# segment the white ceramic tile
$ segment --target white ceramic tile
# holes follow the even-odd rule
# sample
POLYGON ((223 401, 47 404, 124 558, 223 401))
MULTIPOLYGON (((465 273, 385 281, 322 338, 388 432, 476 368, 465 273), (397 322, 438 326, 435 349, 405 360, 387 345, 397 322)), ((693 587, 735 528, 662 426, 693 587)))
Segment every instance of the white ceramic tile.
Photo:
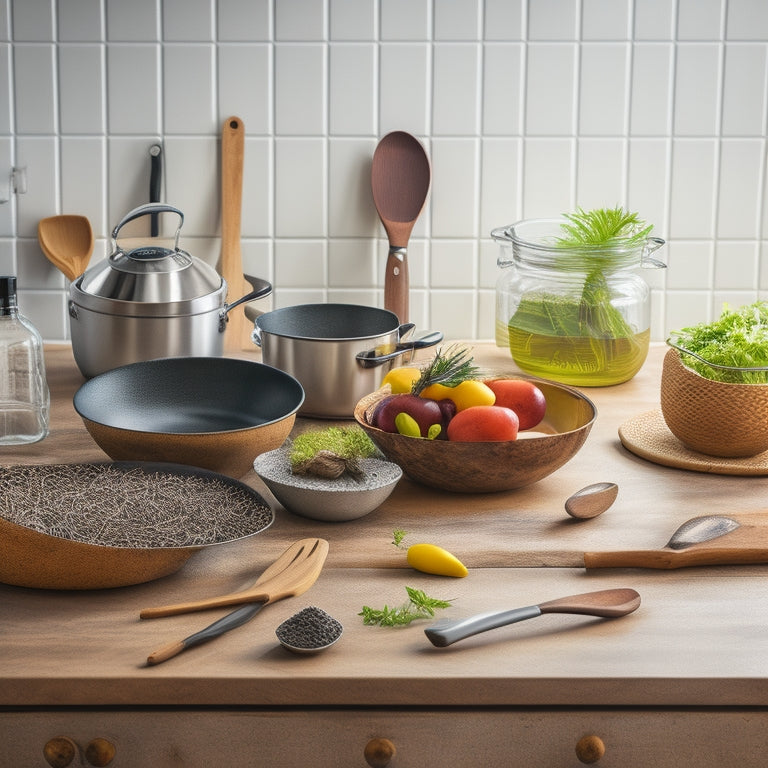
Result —
POLYGON ((436 238, 445 237, 472 237, 477 235, 477 227, 479 180, 479 142, 474 139, 436 139, 432 141, 431 154, 433 174, 431 192, 431 235, 436 238))
POLYGON ((37 226, 40 219, 59 213, 58 207, 57 190, 59 177, 57 163, 56 139, 49 137, 35 137, 16 137, 16 164, 20 167, 26 167, 28 186, 26 194, 16 196, 17 214, 16 234, 20 237, 37 237, 37 226), (43 178, 50 182, 42 183, 43 178))
POLYGON ((758 297, 758 292, 754 290, 730 290, 714 291, 712 297, 712 311, 713 319, 720 316, 726 309, 733 310, 754 303, 758 297))
POLYGON ((29 134, 50 134, 55 132, 56 125, 55 106, 55 88, 53 79, 55 50, 53 45, 43 44, 19 44, 14 46, 15 110, 15 128, 18 133, 29 134))
POLYGON ((677 36, 679 40, 720 40, 722 36, 726 0, 678 0, 677 36))
POLYGON ((404 130, 417 135, 427 134, 430 98, 427 85, 429 78, 429 46, 418 43, 395 44, 380 45, 379 72, 379 134, 383 136, 393 130, 404 130))
POLYGON ((329 240, 328 253, 328 285, 344 288, 361 287, 371 289, 377 284, 377 268, 376 240, 371 238, 357 239, 347 238, 329 240))
POLYGON ((313 41, 325 38, 327 27, 327 5, 325 1, 311 0, 281 0, 274 5, 275 17, 275 41, 313 41))
POLYGON ((104 10, 102 0, 67 0, 67 2, 57 2, 56 9, 58 24, 58 40, 62 42, 97 42, 104 40, 104 10))
POLYGON ((666 272, 667 288, 671 290, 707 290, 713 288, 714 248, 711 242, 701 241, 676 240, 667 244, 668 256, 668 266, 666 272))
POLYGON ((761 0, 728 0, 726 23, 726 38, 730 40, 766 40, 768 36, 768 5, 761 0))
POLYGON ((671 43, 638 43, 633 46, 632 77, 630 108, 630 134, 638 136, 658 136, 669 135, 671 122, 674 49, 671 43))
POLYGON ((377 0, 330 0, 329 13, 330 37, 331 41, 371 41, 376 38, 377 30, 377 0))
POLYGON ((670 216, 670 237, 679 238, 710 238, 714 235, 715 209, 715 173, 717 146, 715 140, 695 139, 674 139, 672 150, 672 172, 670 216))
POLYGON ((276 284, 273 291, 274 301, 274 308, 279 308, 304 304, 320 303, 324 303, 328 301, 327 292, 324 288, 310 289, 294 289, 276 284))
POLYGON ((520 219, 521 210, 522 174, 522 140, 518 138, 505 139, 485 138, 481 144, 481 182, 480 198, 482 202, 480 212, 480 237, 489 237, 492 229, 513 223, 520 219))
POLYGON ((160 129, 159 98, 160 48, 155 45, 110 45, 107 50, 108 130, 116 134, 157 134, 160 129))
MULTIPOLYGON (((44 340, 53 342, 66 340, 67 336, 63 335, 66 321, 65 307, 66 308, 65 296, 63 292, 58 293, 46 290, 19 290, 18 300, 23 314, 33 323, 40 333, 44 340)), ((27 278, 26 274, 20 271, 19 276, 19 283, 26 284, 27 278)), ((47 267, 54 269, 46 260, 47 267)), ((24 254, 19 258, 24 259, 24 254)), ((40 257, 44 259, 41 252, 40 257)))
POLYGON ((11 7, 12 11, 13 39, 17 42, 50 42, 54 40, 54 7, 53 0, 13 0, 11 7))
POLYGON ((626 142, 622 139, 595 139, 583 138, 577 142, 577 172, 576 205, 587 210, 595 208, 608 208, 624 202, 626 158, 626 142))
POLYGON ((227 44, 217 46, 217 83, 219 124, 230 115, 237 115, 242 119, 248 135, 259 134, 269 134, 272 129, 272 64, 271 47, 267 44, 227 44))
POLYGON ((586 43, 581 46, 579 113, 578 119, 580 136, 611 136, 624 135, 627 129, 629 106, 628 98, 629 84, 629 56, 631 50, 629 44, 619 43, 586 43))
POLYGON ((246 124, 246 134, 244 152, 241 227, 243 237, 271 237, 273 233, 274 206, 273 201, 274 176, 273 171, 273 144, 271 139, 250 136, 246 124))
POLYGON ((7 239, 0 239, 0 274, 7 275, 12 275, 16 274, 15 244, 15 240, 7 239))
POLYGON ((382 41, 406 41, 429 40, 431 31, 431 2, 427 0, 380 0, 380 35, 382 41))
POLYGON ((642 0, 642 2, 636 2, 634 6, 634 36, 636 40, 672 40, 675 35, 675 0, 642 0))
MULTIPOLYGON (((500 246, 494 241, 490 239, 481 239, 480 243, 478 265, 478 284, 481 289, 486 289, 495 291, 495 287, 502 273, 497 264, 497 260, 500 254, 500 246)), ((519 217, 514 220, 510 219, 508 223, 513 223, 519 219, 519 217)))
POLYGON ((163 123, 165 131, 172 134, 193 134, 208 133, 216 122, 216 106, 214 100, 214 83, 215 49, 213 45, 205 44, 170 44, 163 47, 163 123))
POLYGON ((433 135, 474 135, 479 130, 480 112, 479 86, 480 82, 480 47, 474 44, 464 43, 436 43, 433 48, 433 84, 432 129, 433 135))
MULTIPOLYGON (((9 201, 0 205, 0 238, 7 237, 14 237, 16 233, 16 202, 9 186, 8 171, 4 178, 0 177, 0 199, 9 201)), ((0 168, 11 169, 15 162, 13 140, 9 137, 0 137, 0 168)), ((50 174, 48 186, 52 188, 55 184, 50 174)))
POLYGON ((528 40, 543 40, 552 41, 563 40, 577 40, 579 33, 578 4, 572 0, 537 0, 528 4, 528 40))
POLYGON ((375 139, 347 138, 332 138, 329 143, 328 199, 329 233, 330 237, 374 237, 378 231, 378 218, 373 201, 371 186, 371 164, 376 145, 375 139))
POLYGON ((271 40, 273 23, 272 16, 272 0, 216 0, 218 40, 230 42, 241 41, 247 42, 266 41, 271 40))
MULTIPOLYGON (((17 242, 18 284, 24 284, 27 288, 49 290, 62 289, 65 285, 65 280, 61 272, 47 260, 36 240, 24 240, 17 242)), ((30 318, 34 315, 40 320, 41 313, 34 311, 30 302, 31 290, 19 295, 21 313, 30 318)))
POLYGON ((762 292, 768 292, 768 242, 763 242, 760 244, 759 259, 759 276, 758 289, 762 292))
POLYGON ((706 322, 711 322, 713 318, 711 293, 707 291, 697 291, 677 290, 668 292, 667 297, 665 318, 667 335, 673 331, 678 331, 682 328, 706 322))
POLYGON ((481 0, 453 0, 449 2, 435 2, 434 7, 434 40, 469 41, 479 40, 481 36, 481 12, 482 4, 481 0))
POLYGON ((493 341, 495 337, 495 291, 481 290, 477 294, 477 323, 476 338, 480 340, 493 341))
POLYGON ((627 205, 630 210, 638 212, 643 219, 654 226, 653 235, 664 239, 668 237, 667 229, 668 191, 668 181, 671 145, 668 139, 647 138, 638 138, 629 140, 628 151, 628 168, 627 205))
POLYGON ((285 284, 300 288, 321 288, 326 286, 326 245, 324 241, 307 239, 299 240, 280 240, 275 241, 275 285, 285 284))
POLYGON ((107 40, 114 42, 151 42, 160 40, 160 5, 159 0, 132 0, 128 3, 123 0, 105 0, 106 4, 107 40))
POLYGON ((287 43, 275 45, 275 132, 281 135, 316 135, 324 133, 326 122, 325 112, 327 83, 326 76, 326 55, 325 46, 318 44, 295 44, 287 43))
POLYGON ((8 42, 11 40, 10 17, 10 6, 11 0, 0 0, 0 41, 8 42))
POLYGON ((717 205, 717 236, 721 238, 757 238, 759 234, 759 203, 761 188, 764 181, 761 169, 764 150, 764 141, 757 139, 726 139, 721 142, 718 200, 717 205))
POLYGON ((352 304, 366 306, 383 306, 383 299, 380 295, 379 291, 372 289, 348 288, 339 287, 341 288, 328 288, 325 292, 327 303, 333 303, 352 304))
MULTIPOLYGON (((244 273, 262 278, 271 282, 274 287, 273 249, 271 240, 252 240, 244 237, 241 244, 243 269, 244 273)), ((271 296, 264 300, 259 300, 257 307, 261 308, 261 301, 271 309, 272 305, 271 296)), ((221 242, 217 240, 217 245, 221 242)))
POLYGON ((164 40, 178 42, 212 42, 214 38, 215 17, 213 0, 163 0, 162 9, 162 31, 164 40))
POLYGON ((574 206, 575 165, 575 148, 573 139, 532 138, 525 140, 523 150, 523 189, 522 218, 549 217, 556 216, 563 212, 572 210, 574 206))
POLYGON ((106 110, 104 100, 104 51, 102 45, 75 45, 63 44, 58 47, 59 106, 59 121, 61 134, 103 134, 106 126, 106 110))
POLYGON ((526 93, 526 109, 525 128, 527 135, 571 135, 575 128, 575 92, 578 69, 576 65, 577 46, 573 44, 555 43, 535 43, 528 46, 526 93))
POLYGON ((525 48, 521 43, 496 43, 486 45, 483 51, 482 128, 484 135, 520 135, 522 131, 523 103, 522 99, 523 89, 523 67, 525 48))
POLYGON ((106 182, 106 140, 102 137, 63 137, 60 144, 61 164, 61 213, 85 215, 89 220, 96 236, 105 236, 108 230, 105 218, 106 182))
POLYGON ((484 39, 498 41, 515 41, 524 39, 526 26, 525 21, 527 14, 527 0, 484 0, 483 6, 484 16, 484 39))
POLYGON ((321 237, 326 235, 327 204, 325 183, 327 162, 325 154, 325 143, 322 139, 308 138, 277 138, 275 142, 275 236, 280 237, 321 237))
MULTIPOLYGON (((0 76, 0 134, 11 134, 11 105, 12 101, 11 94, 11 81, 10 77, 11 67, 11 46, 7 43, 0 43, 0 72, 8 73, 8 76, 0 76)), ((4 194, 0 194, 1 199, 4 194)))
POLYGON ((473 240, 453 239, 447 240, 432 238, 431 245, 429 285, 431 289, 440 288, 475 288, 477 284, 477 242, 473 240))
POLYGON ((721 51, 719 45, 712 43, 684 43, 677 46, 675 89, 674 131, 677 136, 711 136, 716 134, 719 128, 719 90, 721 63, 721 51))
POLYGON ((583 0, 582 11, 582 40, 628 40, 630 35, 631 5, 630 0, 583 0))
POLYGON ((375 67, 376 53, 375 45, 371 43, 332 43, 329 48, 329 134, 334 135, 374 135, 376 131, 376 71, 375 67))
POLYGON ((765 44, 733 43, 726 44, 725 51, 722 114, 722 133, 726 136, 761 136, 765 134, 767 77, 767 52, 765 44))
POLYGON ((474 338, 476 334, 476 297, 473 291, 435 289, 431 291, 429 298, 430 302, 429 323, 430 327, 441 330, 446 341, 474 338))
POLYGON ((754 241, 736 241, 720 240, 717 244, 715 254, 714 287, 717 292, 728 291, 740 291, 753 290, 757 283, 759 264, 758 251, 758 243, 754 241))

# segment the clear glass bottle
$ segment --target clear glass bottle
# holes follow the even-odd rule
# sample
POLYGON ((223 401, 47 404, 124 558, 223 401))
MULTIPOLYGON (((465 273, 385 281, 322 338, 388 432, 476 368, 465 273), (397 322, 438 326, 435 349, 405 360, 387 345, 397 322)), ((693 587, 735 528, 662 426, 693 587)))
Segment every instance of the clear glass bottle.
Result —
POLYGON ((38 331, 17 309, 16 276, 0 276, 0 445, 33 443, 43 439, 48 434, 50 400, 45 371, 42 340, 38 331))
POLYGON ((624 245, 563 247, 555 242, 561 234, 562 219, 531 219, 492 231, 492 236, 502 247, 497 263, 503 270, 496 287, 496 344, 509 349, 516 364, 526 373, 575 386, 603 386, 617 384, 632 378, 646 360, 650 340, 650 288, 636 272, 637 267, 663 268, 667 265, 649 256, 665 242, 658 238, 647 238, 640 244, 624 245))

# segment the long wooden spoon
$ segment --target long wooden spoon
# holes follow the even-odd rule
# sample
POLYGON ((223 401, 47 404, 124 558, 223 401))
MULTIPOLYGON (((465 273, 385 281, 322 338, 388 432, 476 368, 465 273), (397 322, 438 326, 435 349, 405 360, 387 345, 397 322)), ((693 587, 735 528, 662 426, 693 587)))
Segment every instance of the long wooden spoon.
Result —
POLYGON ((591 592, 553 600, 536 605, 497 612, 484 613, 458 620, 445 620, 425 629, 425 634, 432 644, 439 647, 444 647, 476 634, 539 616, 546 613, 558 613, 587 615, 610 618, 623 616, 633 612, 639 607, 641 600, 640 596, 634 589, 618 588, 591 592))
MULTIPOLYGON (((151 666, 161 663, 190 648, 212 639, 244 624, 252 618, 266 605, 286 597, 300 595, 312 586, 319 576, 328 553, 328 542, 322 539, 303 539, 294 543, 262 574, 251 588, 224 596, 225 604, 231 604, 230 599, 237 596, 239 601, 247 600, 246 604, 201 630, 183 639, 168 643, 150 654, 146 663, 151 666), (259 602, 249 602, 252 596, 259 598, 259 602)), ((188 611, 195 611, 210 607, 222 597, 209 600, 145 610, 140 613, 141 619, 171 615, 188 611)))
POLYGON ((407 322, 409 314, 409 276, 407 258, 407 248, 413 227, 425 205, 431 181, 430 163, 423 146, 414 136, 402 131, 394 131, 383 137, 375 150, 372 163, 371 180, 374 203, 389 240, 389 250, 385 273, 384 294, 384 307, 397 315, 401 324, 407 322))
POLYGON ((87 217, 78 215, 57 215, 40 220, 38 224, 38 240, 42 250, 50 262, 56 266, 65 276, 71 282, 84 273, 88 266, 94 247, 94 237, 91 225, 87 217))

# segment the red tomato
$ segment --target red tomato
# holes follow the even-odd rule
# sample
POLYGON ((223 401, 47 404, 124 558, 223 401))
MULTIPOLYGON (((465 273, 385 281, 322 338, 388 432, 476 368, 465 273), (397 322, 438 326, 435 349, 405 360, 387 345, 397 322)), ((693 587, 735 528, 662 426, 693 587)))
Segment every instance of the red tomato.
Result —
POLYGON ((493 391, 496 397, 495 404, 509 408, 517 414, 520 424, 520 430, 530 429, 540 423, 546 412, 546 402, 544 394, 536 385, 529 381, 521 379, 498 379, 484 382, 493 391))
POLYGON ((470 407, 458 412, 447 425, 447 436, 449 441, 476 442, 486 442, 511 441, 516 439, 519 426, 519 420, 517 414, 509 408, 494 405, 470 407))

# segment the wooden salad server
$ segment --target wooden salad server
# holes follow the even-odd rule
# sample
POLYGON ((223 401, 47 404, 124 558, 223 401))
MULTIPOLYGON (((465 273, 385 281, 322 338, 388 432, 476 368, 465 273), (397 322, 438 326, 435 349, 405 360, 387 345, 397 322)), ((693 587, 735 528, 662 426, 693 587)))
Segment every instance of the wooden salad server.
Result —
POLYGON ((677 529, 665 547, 659 550, 600 552, 584 552, 584 564, 586 568, 626 567, 664 569, 671 569, 688 566, 768 563, 768 512, 756 513, 700 516, 688 520, 677 529))

